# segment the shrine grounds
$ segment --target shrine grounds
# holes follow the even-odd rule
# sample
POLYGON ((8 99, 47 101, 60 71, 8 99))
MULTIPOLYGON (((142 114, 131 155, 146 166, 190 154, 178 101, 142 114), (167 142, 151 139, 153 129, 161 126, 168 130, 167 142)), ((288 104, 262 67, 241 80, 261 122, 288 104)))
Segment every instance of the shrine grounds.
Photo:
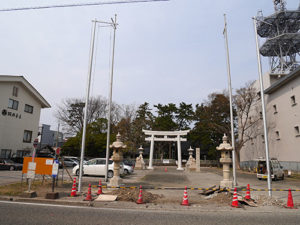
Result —
MULTIPOLYGON (((228 192, 212 193, 208 195, 201 195, 208 188, 217 188, 222 178, 222 169, 213 167, 211 168, 201 168, 201 172, 196 172, 178 171, 174 166, 159 166, 151 170, 135 170, 133 174, 123 177, 123 181, 122 186, 127 187, 118 189, 110 188, 106 188, 106 184, 103 177, 88 176, 84 176, 82 185, 83 190, 82 194, 75 197, 69 197, 71 192, 72 184, 71 178, 64 174, 64 183, 59 180, 55 191, 59 193, 60 198, 55 200, 45 199, 46 192, 51 192, 51 179, 47 180, 41 185, 42 180, 35 180, 32 189, 37 192, 38 197, 34 198, 24 198, 21 193, 28 189, 25 181, 20 186, 20 180, 14 184, 6 186, 3 183, 0 187, 0 200, 20 201, 35 202, 57 204, 78 205, 100 207, 125 208, 137 208, 169 210, 193 209, 198 210, 231 210, 232 192, 228 192), (84 201, 87 191, 88 185, 92 184, 92 196, 94 200, 97 196, 98 184, 101 178, 104 195, 111 194, 118 195, 117 201, 109 202, 84 201), (181 206, 185 186, 187 186, 188 198, 190 206, 181 206), (138 205, 135 203, 138 197, 140 184, 143 189, 143 200, 145 204, 138 205)), ((272 181, 272 188, 278 191, 272 191, 272 198, 268 198, 267 185, 267 180, 258 180, 255 173, 237 171, 238 189, 238 193, 241 197, 245 196, 247 184, 250 184, 251 189, 256 189, 251 191, 251 197, 257 202, 257 207, 253 207, 242 205, 242 208, 248 210, 259 210, 262 208, 273 211, 276 210, 290 210, 283 207, 287 204, 288 189, 296 190, 300 190, 300 178, 295 175, 291 177, 286 176, 285 180, 272 181)), ((292 191, 295 206, 300 208, 300 191, 292 191)))

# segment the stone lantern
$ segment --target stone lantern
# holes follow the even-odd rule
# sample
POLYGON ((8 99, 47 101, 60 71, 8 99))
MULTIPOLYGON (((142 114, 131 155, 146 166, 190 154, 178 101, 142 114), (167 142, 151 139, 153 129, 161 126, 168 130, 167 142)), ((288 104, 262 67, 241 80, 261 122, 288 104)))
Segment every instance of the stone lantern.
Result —
POLYGON ((135 169, 143 169, 141 170, 145 169, 145 163, 143 159, 143 155, 142 155, 143 153, 144 148, 143 150, 142 146, 142 144, 139 149, 137 150, 139 150, 139 154, 140 154, 136 159, 135 169))
POLYGON ((233 187, 233 183, 230 179, 230 165, 232 162, 232 160, 230 156, 230 153, 233 149, 231 145, 227 142, 228 139, 226 135, 224 133, 223 139, 223 143, 219 145, 220 146, 215 148, 219 151, 221 151, 221 154, 220 163, 223 164, 223 179, 220 183, 220 186, 223 188, 231 188, 233 187))
POLYGON ((189 154, 189 158, 186 164, 186 169, 190 171, 192 170, 196 170, 196 161, 193 157, 194 148, 193 150, 190 145, 190 148, 188 150, 189 154))
POLYGON ((121 135, 118 133, 116 137, 116 141, 109 147, 113 149, 112 161, 113 159, 114 163, 114 175, 110 180, 109 186, 112 186, 119 187, 122 180, 120 177, 120 164, 123 160, 123 150, 127 147, 121 140, 121 135))
POLYGON ((191 145, 189 149, 188 148, 189 156, 189 160, 192 159, 193 159, 193 153, 194 149, 191 148, 191 145))

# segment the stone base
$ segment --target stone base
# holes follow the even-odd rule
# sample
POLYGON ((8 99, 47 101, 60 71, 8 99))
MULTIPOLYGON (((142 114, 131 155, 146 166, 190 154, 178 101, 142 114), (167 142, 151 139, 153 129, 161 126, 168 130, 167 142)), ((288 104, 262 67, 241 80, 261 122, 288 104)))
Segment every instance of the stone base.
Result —
POLYGON ((23 192, 21 196, 27 198, 33 198, 37 197, 37 193, 34 191, 27 191, 23 192))
POLYGON ((186 171, 196 171, 196 168, 186 168, 186 171))
POLYGON ((220 182, 220 187, 223 188, 232 188, 233 186, 233 181, 224 181, 224 180, 220 182))
POLYGON ((155 168, 151 167, 147 167, 147 169, 153 170, 155 168))
POLYGON ((145 165, 144 161, 138 160, 136 160, 135 169, 141 169, 139 170, 145 169, 145 165))
POLYGON ((117 195, 102 195, 102 194, 98 196, 94 201, 109 202, 116 201, 117 197, 117 195))
POLYGON ((59 197, 59 193, 57 192, 49 192, 48 194, 47 192, 45 198, 48 199, 58 199, 59 197))
POLYGON ((177 168, 177 170, 183 171, 185 169, 181 168, 177 168))
POLYGON ((122 179, 120 178, 121 177, 115 176, 111 178, 109 183, 108 186, 119 187, 122 181, 122 179))

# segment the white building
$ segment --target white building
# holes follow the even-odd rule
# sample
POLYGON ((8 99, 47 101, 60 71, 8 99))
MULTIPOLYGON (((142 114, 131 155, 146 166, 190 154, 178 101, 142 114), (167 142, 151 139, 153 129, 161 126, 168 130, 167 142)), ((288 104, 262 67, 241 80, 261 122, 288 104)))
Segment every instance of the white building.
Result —
MULTIPOLYGON (((300 171, 300 66, 299 68, 278 80, 273 79, 272 75, 267 74, 264 78, 266 111, 267 124, 269 147, 269 156, 278 158, 282 166, 286 169, 300 171)), ((255 125, 252 139, 246 143, 241 150, 240 154, 242 167, 254 167, 254 162, 253 160, 259 157, 265 157, 265 149, 264 136, 262 124, 262 119, 260 122, 255 125)), ((256 117, 260 117, 261 109, 261 104, 253 112, 251 116, 255 117, 254 113, 256 113, 256 117)))
POLYGON ((33 148, 33 141, 38 135, 38 131, 41 108, 50 108, 51 106, 29 82, 22 76, 14 76, 0 75, 0 157, 4 158, 8 158, 14 155, 21 157, 31 152, 33 148))

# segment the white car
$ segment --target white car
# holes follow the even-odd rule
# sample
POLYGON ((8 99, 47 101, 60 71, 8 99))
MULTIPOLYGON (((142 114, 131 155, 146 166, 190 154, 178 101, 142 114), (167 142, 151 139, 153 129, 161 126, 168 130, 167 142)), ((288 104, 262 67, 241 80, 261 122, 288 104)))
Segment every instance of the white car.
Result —
MULTIPOLYGON (((104 158, 96 158, 88 161, 87 162, 87 163, 83 165, 83 174, 86 175, 90 175, 105 176, 105 169, 106 159, 104 158)), ((108 171, 108 178, 114 177, 112 176, 114 175, 113 168, 114 164, 112 160, 109 160, 108 171)), ((79 174, 79 165, 78 165, 73 168, 73 174, 78 176, 79 174)), ((120 174, 122 174, 124 173, 124 169, 122 165, 120 167, 120 174)))
MULTIPOLYGON (((283 180, 284 178, 284 173, 283 168, 280 164, 278 160, 275 158, 271 158, 270 161, 270 167, 271 175, 271 179, 276 180, 280 179, 279 178, 283 180)), ((266 159, 262 158, 258 158, 260 159, 257 159, 258 163, 257 172, 257 177, 259 180, 263 179, 267 179, 268 175, 267 170, 266 159)))
POLYGON ((124 164, 125 163, 121 163, 123 166, 124 170, 124 174, 129 174, 133 173, 134 170, 132 166, 124 164))

